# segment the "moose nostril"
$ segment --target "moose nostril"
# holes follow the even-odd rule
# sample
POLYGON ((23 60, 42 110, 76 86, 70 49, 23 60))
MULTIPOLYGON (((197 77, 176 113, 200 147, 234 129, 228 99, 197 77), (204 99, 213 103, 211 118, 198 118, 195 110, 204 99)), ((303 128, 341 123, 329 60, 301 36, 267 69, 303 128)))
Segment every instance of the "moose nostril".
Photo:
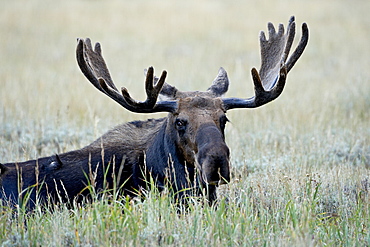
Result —
POLYGON ((203 181, 207 184, 212 185, 216 185, 227 184, 230 180, 229 168, 229 164, 228 159, 212 159, 211 157, 207 157, 202 164, 200 164, 203 181))

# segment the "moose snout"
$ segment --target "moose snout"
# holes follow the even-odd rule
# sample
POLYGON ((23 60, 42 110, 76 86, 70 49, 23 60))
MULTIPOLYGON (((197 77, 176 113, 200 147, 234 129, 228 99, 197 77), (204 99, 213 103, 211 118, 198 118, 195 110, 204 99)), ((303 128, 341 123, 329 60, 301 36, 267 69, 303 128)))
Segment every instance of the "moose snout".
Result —
POLYGON ((221 132, 216 126, 207 126, 202 129, 203 134, 202 137, 198 138, 198 150, 197 159, 198 167, 200 170, 203 182, 207 184, 214 185, 224 184, 230 181, 230 171, 229 156, 230 152, 225 142, 221 132))
POLYGON ((207 154, 206 158, 204 159, 202 163, 200 163, 201 169, 201 173, 203 181, 207 184, 214 185, 225 184, 229 182, 230 182, 229 160, 227 156, 216 154, 207 154))

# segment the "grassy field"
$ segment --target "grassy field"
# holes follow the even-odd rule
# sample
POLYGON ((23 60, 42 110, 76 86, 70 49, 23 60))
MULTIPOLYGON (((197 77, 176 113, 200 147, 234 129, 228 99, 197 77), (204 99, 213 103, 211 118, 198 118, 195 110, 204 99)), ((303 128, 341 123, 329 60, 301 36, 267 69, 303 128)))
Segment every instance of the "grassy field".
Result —
POLYGON ((231 84, 227 96, 250 97, 254 93, 249 69, 260 65, 258 35, 260 30, 266 30, 267 21, 286 24, 291 15, 295 15, 298 26, 307 21, 310 31, 310 40, 305 52, 289 75, 285 91, 275 102, 254 110, 233 110, 228 113, 229 123, 226 130, 227 141, 232 152, 233 176, 231 183, 220 188, 218 209, 206 207, 195 201, 187 213, 178 213, 167 196, 151 191, 145 201, 127 201, 123 198, 116 198, 113 204, 106 199, 99 200, 82 208, 67 209, 63 206, 45 213, 38 209, 30 215, 19 209, 18 215, 4 206, 0 214, 0 243, 5 246, 238 246, 370 246, 370 73, 369 60, 370 20, 369 16, 370 2, 365 0, 263 1, 75 1, 11 1, 1 0, 0 19, 0 162, 21 161, 81 148, 114 126, 130 120, 164 116, 160 114, 147 115, 130 113, 95 89, 80 72, 75 59, 76 37, 90 37, 93 42, 101 42, 106 61, 117 86, 126 86, 135 98, 144 99, 144 68, 153 65, 159 75, 162 69, 168 70, 168 82, 183 90, 206 90, 222 65, 227 70, 231 84))

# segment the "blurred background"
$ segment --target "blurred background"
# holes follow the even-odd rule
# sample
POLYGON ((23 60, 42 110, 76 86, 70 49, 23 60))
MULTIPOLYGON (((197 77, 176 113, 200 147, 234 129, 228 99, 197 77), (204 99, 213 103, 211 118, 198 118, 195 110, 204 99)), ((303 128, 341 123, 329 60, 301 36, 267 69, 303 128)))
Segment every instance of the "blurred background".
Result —
POLYGON ((231 122, 228 126, 226 134, 236 163, 244 164, 248 158, 258 160, 256 156, 263 157, 268 149, 274 149, 281 153, 292 148, 297 152, 316 152, 324 148, 326 153, 349 153, 357 144, 363 156, 368 155, 369 143, 370 72, 369 61, 370 20, 368 13, 370 2, 365 0, 291 1, 209 1, 205 0, 175 1, 71 1, 32 0, 8 1, 2 0, 0 13, 0 162, 20 160, 66 151, 86 145, 117 124, 136 119, 143 119, 167 115, 163 114, 142 115, 129 112, 94 88, 84 77, 78 68, 75 57, 76 39, 90 37, 92 42, 101 42, 104 56, 117 87, 126 86, 135 99, 144 100, 144 69, 153 65, 158 76, 163 69, 168 71, 167 81, 181 90, 204 90, 208 88, 221 66, 227 70, 231 84, 227 96, 250 97, 254 94, 250 72, 251 68, 260 66, 258 37, 261 30, 267 31, 267 22, 286 25, 291 15, 295 15, 297 27, 296 42, 300 39, 302 22, 307 22, 310 32, 309 43, 303 55, 288 76, 287 85, 282 95, 274 102, 255 110, 234 110, 227 113, 231 122))

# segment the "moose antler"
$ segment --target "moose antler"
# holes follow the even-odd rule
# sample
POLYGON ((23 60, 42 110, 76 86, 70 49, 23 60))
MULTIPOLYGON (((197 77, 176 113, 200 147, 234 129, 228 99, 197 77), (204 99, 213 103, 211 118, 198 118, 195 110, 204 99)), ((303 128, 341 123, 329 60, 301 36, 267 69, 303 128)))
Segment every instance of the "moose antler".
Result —
POLYGON ((248 99, 232 98, 227 98, 223 99, 224 106, 226 110, 237 108, 253 108, 261 106, 277 98, 281 93, 285 85, 286 77, 303 52, 308 42, 309 31, 306 23, 302 23, 302 37, 297 47, 288 60, 287 60, 295 35, 295 27, 294 16, 292 16, 289 21, 287 28, 287 32, 284 35, 284 27, 281 23, 277 33, 272 23, 268 23, 269 38, 267 41, 263 30, 260 35, 261 59, 261 67, 259 73, 254 67, 251 71, 252 77, 254 82, 255 96, 248 99))
POLYGON ((110 75, 109 71, 103 58, 100 44, 96 43, 94 50, 91 45, 91 41, 88 37, 86 40, 78 39, 78 43, 76 53, 78 64, 82 72, 89 81, 98 89, 114 100, 129 111, 140 113, 167 112, 173 112, 177 107, 177 103, 174 101, 163 101, 157 102, 158 96, 165 82, 167 72, 163 71, 158 81, 154 81, 154 71, 153 67, 149 67, 146 77, 145 84, 147 99, 143 102, 136 101, 131 97, 126 88, 122 87, 120 93, 113 82, 110 75))

